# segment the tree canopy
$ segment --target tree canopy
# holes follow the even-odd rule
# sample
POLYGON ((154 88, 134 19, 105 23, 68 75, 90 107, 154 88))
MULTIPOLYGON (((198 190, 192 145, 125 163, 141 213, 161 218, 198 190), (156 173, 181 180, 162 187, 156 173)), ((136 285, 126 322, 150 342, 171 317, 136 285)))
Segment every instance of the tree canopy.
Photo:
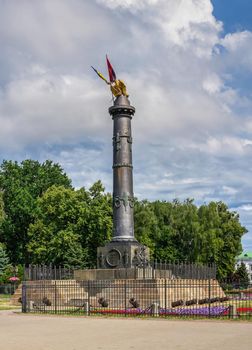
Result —
POLYGON ((236 256, 242 251, 241 238, 248 231, 239 223, 239 215, 235 212, 229 211, 227 205, 222 202, 211 202, 198 207, 194 204, 192 199, 188 199, 183 202, 176 200, 172 202, 161 201, 149 202, 145 200, 137 202, 135 213, 135 225, 136 237, 144 244, 150 247, 153 258, 161 260, 194 262, 202 264, 216 263, 217 267, 218 276, 222 278, 231 276, 234 270, 236 256))
POLYGON ((247 270, 246 266, 244 262, 241 262, 240 266, 237 267, 236 271, 235 271, 233 276, 233 280, 238 282, 238 285, 241 287, 246 288, 249 286, 250 282, 249 274, 247 270))
POLYGON ((27 249, 28 238, 27 233, 29 225, 33 222, 36 209, 36 201, 51 185, 61 185, 67 188, 71 188, 71 181, 63 171, 59 164, 55 164, 48 160, 41 164, 37 161, 31 160, 26 160, 20 163, 11 161, 3 161, 0 170, 0 189, 2 193, 4 205, 5 217, 2 223, 2 240, 6 245, 7 251, 13 263, 29 263, 30 259, 27 249))
POLYGON ((2 244, 0 244, 0 278, 1 276, 8 266, 9 264, 9 259, 4 248, 2 244))
POLYGON ((96 250, 98 246, 104 245, 111 235, 112 223, 112 219, 111 202, 110 197, 104 194, 104 189, 98 181, 87 192, 83 187, 79 190, 67 189, 62 186, 51 186, 37 201, 37 209, 33 223, 29 226, 28 235, 29 239, 28 250, 30 254, 31 263, 48 264, 85 267, 83 266, 95 266, 96 262, 96 250))
MULTIPOLYGON (((83 188, 76 190, 71 186, 71 181, 64 172, 60 165, 47 160, 42 164, 37 161, 27 160, 20 163, 5 160, 0 167, 0 243, 4 244, 4 251, 8 256, 12 265, 23 264, 49 264, 85 267, 96 266, 96 249, 110 240, 112 231, 112 199, 111 194, 106 193, 101 181, 97 181, 88 189, 83 188)), ((150 248, 152 258, 162 260, 196 262, 200 264, 216 263, 219 277, 227 277, 233 275, 235 263, 235 257, 242 251, 241 238, 248 231, 240 223, 238 214, 229 210, 226 204, 222 202, 211 202, 197 207, 192 199, 188 199, 182 202, 176 199, 172 202, 164 201, 135 200, 134 210, 135 230, 135 235, 138 240, 150 248)))

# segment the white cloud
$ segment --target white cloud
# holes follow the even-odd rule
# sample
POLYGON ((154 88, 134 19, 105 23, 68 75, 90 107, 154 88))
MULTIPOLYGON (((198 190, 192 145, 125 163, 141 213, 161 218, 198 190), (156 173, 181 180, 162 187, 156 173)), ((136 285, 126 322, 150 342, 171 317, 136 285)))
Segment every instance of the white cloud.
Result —
POLYGON ((112 191, 112 167, 107 165, 111 162, 112 154, 111 149, 106 147, 100 143, 100 139, 90 144, 78 144, 80 145, 72 144, 65 148, 63 144, 59 149, 44 147, 43 151, 40 154, 41 162, 47 159, 51 159, 55 162, 61 164, 68 175, 72 180, 76 188, 84 187, 89 188, 96 181, 100 179, 105 187, 107 191, 112 191))
POLYGON ((224 186, 226 185, 222 186, 223 193, 227 195, 232 195, 230 196, 237 194, 238 190, 232 187, 228 186, 224 186))
POLYGON ((185 50, 190 49, 195 54, 200 57, 210 57, 213 47, 218 41, 218 34, 222 27, 221 22, 218 22, 212 14, 213 8, 211 2, 208 0, 145 0, 136 1, 132 0, 125 1, 115 0, 100 0, 99 2, 113 9, 126 9, 132 12, 145 24, 151 25, 154 30, 156 29, 157 33, 161 38, 164 46, 171 46, 175 44, 185 50))
POLYGON ((123 9, 133 9, 137 11, 145 8, 148 6, 156 5, 159 1, 160 0, 124 0, 123 2, 119 0, 97 0, 98 3, 103 4, 107 6, 112 9, 122 8, 123 9))
MULTIPOLYGON (((38 68, 35 68, 36 74, 27 75, 26 78, 18 79, 9 83, 2 94, 1 99, 1 110, 0 147, 23 147, 27 145, 46 143, 60 143, 72 141, 76 138, 81 140, 81 137, 94 136, 105 133, 103 132, 109 129, 107 118, 102 109, 98 109, 94 110, 92 106, 96 105, 98 101, 106 103, 106 99, 102 95, 102 88, 95 88, 93 80, 86 76, 58 75, 48 72, 44 73, 42 67, 37 75, 38 68)), ((32 74, 34 71, 34 67, 32 67, 32 74)))
MULTIPOLYGON (((252 153, 252 140, 248 140, 248 139, 229 136, 223 136, 220 138, 211 137, 205 141, 207 142, 203 144, 200 147, 204 152, 219 155, 225 155, 230 156, 250 154, 252 153)), ((197 145, 194 146, 197 147, 197 145)))
POLYGON ((245 204, 237 208, 236 209, 236 210, 243 211, 245 211, 252 212, 252 204, 245 204))
POLYGON ((224 86, 223 82, 219 76, 217 74, 213 73, 207 77, 206 78, 203 82, 203 88, 208 92, 211 94, 217 93, 221 91, 221 90, 224 86))
POLYGON ((247 43, 247 41, 252 39, 252 33, 248 31, 244 31, 242 32, 230 33, 225 36, 224 39, 221 40, 222 45, 228 50, 232 52, 236 52, 236 51, 244 48, 244 47, 247 43))
POLYGON ((0 40, 1 46, 0 69, 0 151, 4 159, 11 153, 16 158, 35 154, 41 159, 47 157, 62 163, 74 180, 76 186, 86 185, 100 177, 111 190, 111 145, 112 121, 106 110, 111 103, 111 96, 106 86, 90 69, 91 64, 105 73, 105 54, 108 53, 119 77, 126 81, 132 103, 136 108, 136 114, 133 119, 133 136, 135 193, 140 197, 167 199, 193 197, 202 202, 215 199, 233 202, 247 202, 251 196, 250 183, 252 147, 251 93, 240 89, 239 71, 245 76, 251 72, 252 62, 252 33, 248 31, 229 33, 222 38, 222 23, 214 17, 211 0, 82 0, 6 1, 0 0, 0 40), (100 150, 86 147, 88 142, 101 144, 100 150), (53 151, 56 144, 61 149, 57 152, 53 151), (66 146, 73 145, 70 152, 66 146))
POLYGON ((251 73, 252 69, 252 49, 251 51, 252 43, 252 32, 248 31, 241 31, 243 32, 230 33, 225 36, 221 41, 220 39, 220 44, 225 48, 227 52, 227 56, 225 62, 228 67, 231 66, 235 69, 245 69, 251 73))

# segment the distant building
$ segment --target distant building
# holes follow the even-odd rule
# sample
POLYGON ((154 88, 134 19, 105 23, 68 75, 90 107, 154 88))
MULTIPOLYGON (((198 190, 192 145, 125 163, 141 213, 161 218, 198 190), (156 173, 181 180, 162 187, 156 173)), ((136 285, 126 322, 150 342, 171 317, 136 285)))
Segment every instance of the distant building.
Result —
POLYGON ((242 261, 245 264, 247 271, 249 275, 250 281, 252 284, 252 252, 245 252, 247 253, 243 253, 236 258, 236 268, 240 266, 242 261))

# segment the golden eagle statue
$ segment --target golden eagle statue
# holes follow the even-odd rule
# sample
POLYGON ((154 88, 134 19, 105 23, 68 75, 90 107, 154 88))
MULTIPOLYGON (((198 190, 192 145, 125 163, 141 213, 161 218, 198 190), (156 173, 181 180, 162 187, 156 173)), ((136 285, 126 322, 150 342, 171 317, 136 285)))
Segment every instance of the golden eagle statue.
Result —
POLYGON ((93 67, 91 66, 94 71, 95 71, 97 75, 109 85, 110 85, 110 89, 113 95, 113 96, 117 97, 121 95, 128 97, 130 95, 128 95, 125 83, 121 80, 117 79, 116 76, 115 72, 107 56, 106 57, 107 64, 109 76, 109 81, 98 71, 93 67))

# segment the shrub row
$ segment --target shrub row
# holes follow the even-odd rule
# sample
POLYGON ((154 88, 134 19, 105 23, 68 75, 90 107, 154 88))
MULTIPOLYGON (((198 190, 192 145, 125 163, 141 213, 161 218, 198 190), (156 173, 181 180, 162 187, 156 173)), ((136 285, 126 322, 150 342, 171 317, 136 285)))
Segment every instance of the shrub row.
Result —
POLYGON ((211 298, 205 298, 197 300, 198 299, 193 299, 185 301, 182 300, 182 299, 175 301, 171 303, 171 306, 174 307, 185 305, 188 306, 192 305, 199 304, 199 305, 212 303, 219 302, 224 302, 229 300, 229 297, 215 297, 211 298))

